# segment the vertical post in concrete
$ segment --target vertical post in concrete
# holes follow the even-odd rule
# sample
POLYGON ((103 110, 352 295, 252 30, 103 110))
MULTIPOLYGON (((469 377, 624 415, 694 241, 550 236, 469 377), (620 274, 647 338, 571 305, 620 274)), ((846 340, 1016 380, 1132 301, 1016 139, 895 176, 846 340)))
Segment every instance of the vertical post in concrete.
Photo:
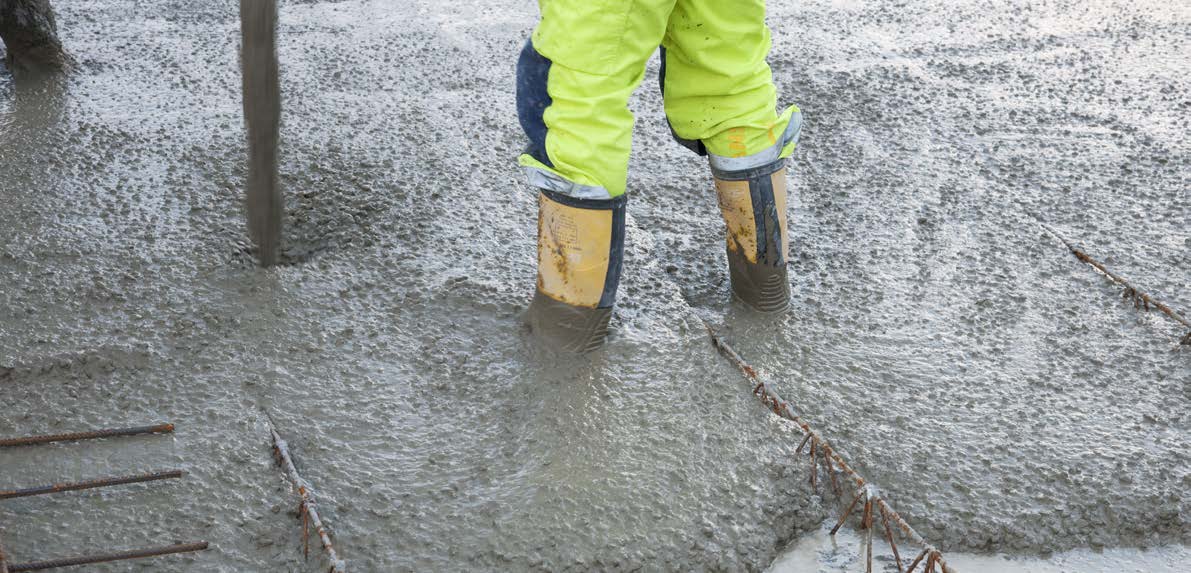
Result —
POLYGON ((55 16, 49 0, 0 0, 0 34, 7 51, 5 61, 14 74, 33 72, 54 72, 63 70, 70 65, 71 59, 64 49, 58 37, 55 16))
POLYGON ((257 248, 260 265, 268 267, 276 264, 281 236, 281 226, 283 202, 278 180, 278 149, 280 114, 279 75, 276 38, 277 12, 277 0, 240 0, 240 9, 242 37, 242 54, 243 106, 248 136, 249 159, 246 198, 249 232, 257 248))

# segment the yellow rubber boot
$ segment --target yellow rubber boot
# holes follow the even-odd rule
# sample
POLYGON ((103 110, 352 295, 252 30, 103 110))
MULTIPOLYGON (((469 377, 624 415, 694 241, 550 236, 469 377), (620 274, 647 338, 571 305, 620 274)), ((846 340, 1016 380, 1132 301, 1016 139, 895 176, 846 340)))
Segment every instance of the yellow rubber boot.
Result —
POLYGON ((626 197, 603 200, 579 199, 546 190, 540 190, 538 232, 538 271, 536 292, 527 314, 527 321, 534 332, 551 346, 573 353, 585 353, 600 347, 606 338, 623 262, 626 197))
POLYGON ((787 192, 785 160, 781 159, 768 165, 740 171, 722 171, 713 169, 719 204, 727 229, 726 235, 727 253, 731 283, 734 295, 749 306, 761 312, 779 312, 788 309, 790 294, 787 270, 788 252, 788 237, 786 216, 787 192))

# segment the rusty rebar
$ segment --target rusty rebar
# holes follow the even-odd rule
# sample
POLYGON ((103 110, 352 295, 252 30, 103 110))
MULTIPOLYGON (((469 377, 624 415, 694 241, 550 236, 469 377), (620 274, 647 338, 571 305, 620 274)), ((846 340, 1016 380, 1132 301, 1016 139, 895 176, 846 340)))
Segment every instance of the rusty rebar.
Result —
POLYGON ((795 451, 795 456, 800 455, 806 443, 810 440, 812 436, 808 433, 795 451))
POLYGON ((862 521, 862 527, 865 531, 866 547, 866 573, 872 573, 872 557, 873 553, 872 544, 873 533, 872 520, 872 499, 866 499, 862 521))
POLYGON ((299 503, 299 516, 302 521, 303 551, 304 559, 309 560, 309 527, 310 521, 309 514, 305 503, 299 503))
POLYGON ((816 447, 818 442, 816 439, 812 439, 809 455, 811 462, 810 485, 817 490, 817 485, 816 480, 818 472, 817 464, 816 447))
POLYGON ((878 505, 882 518, 887 540, 892 550, 899 573, 903 573, 903 567, 898 549, 893 537, 893 531, 890 526, 888 516, 883 506, 878 505))
POLYGON ((287 444, 277 431, 271 417, 266 412, 273 443, 273 451, 277 462, 285 471, 287 477, 300 497, 299 518, 303 520, 303 543, 304 551, 308 558, 308 528, 311 523, 320 539, 331 565, 330 572, 335 573, 346 573, 346 562, 339 558, 334 548, 327 529, 322 522, 315 506, 315 501, 312 488, 298 473, 289 453, 287 444))
POLYGON ((930 552, 930 548, 924 548, 918 555, 911 564, 906 573, 913 573, 921 560, 930 552))
MULTIPOLYGON (((817 442, 837 466, 840 472, 850 478, 866 497, 866 502, 872 502, 887 511, 890 517, 910 540, 924 548, 922 555, 930 554, 944 573, 955 573, 943 559, 941 554, 936 548, 925 541, 883 498, 874 488, 866 487, 867 481, 847 463, 837 452, 830 448, 829 443, 795 412, 791 404, 782 398, 773 387, 769 384, 729 345, 715 332, 707 322, 703 322, 713 344, 721 354, 730 360, 750 381, 755 395, 777 415, 794 423, 810 438, 813 450, 817 442)), ((832 535, 842 526, 856 501, 854 501, 837 526, 832 529, 832 535)))
POLYGON ((105 554, 55 559, 13 564, 7 568, 10 573, 33 571, 116 561, 153 557, 206 550, 209 545, 206 541, 200 542, 173 545, 105 554))
POLYGON ((101 478, 77 482, 66 482, 13 490, 0 490, 0 500, 81 490, 120 485, 179 478, 184 476, 185 472, 178 470, 163 471, 136 475, 101 478))
POLYGON ((825 445, 822 449, 826 469, 831 479, 832 487, 833 492, 838 496, 842 494, 842 491, 839 485, 838 480, 832 462, 831 464, 830 448, 825 445))
POLYGON ((856 494, 852 501, 845 510, 837 524, 831 530, 830 534, 834 536, 846 521, 860 499, 866 492, 866 488, 861 488, 856 494))
POLYGON ((107 429, 50 435, 3 439, 0 439, 0 447, 12 447, 34 445, 68 441, 76 441, 121 436, 132 436, 136 435, 172 433, 175 425, 168 423, 128 428, 107 429))
MULTIPOLYGON (((1048 225, 1039 221, 1042 228, 1061 241, 1072 254, 1080 261, 1092 267, 1111 280, 1124 288, 1122 294, 1123 298, 1130 299, 1134 304, 1135 308, 1143 309, 1148 312, 1151 306, 1157 309, 1170 318, 1185 327, 1191 329, 1191 321, 1186 318, 1172 308, 1132 285, 1128 280, 1111 271, 1104 265, 1077 247, 1057 231, 1048 225)), ((1191 345, 1191 330, 1179 339, 1181 345, 1191 345)))

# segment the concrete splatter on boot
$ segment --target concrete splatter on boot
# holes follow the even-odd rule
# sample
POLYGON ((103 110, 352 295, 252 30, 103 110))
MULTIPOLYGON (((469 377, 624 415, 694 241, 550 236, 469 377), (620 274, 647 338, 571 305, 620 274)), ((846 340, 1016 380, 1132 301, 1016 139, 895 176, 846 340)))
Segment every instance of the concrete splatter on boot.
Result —
POLYGON ((790 290, 787 271, 788 253, 788 238, 786 217, 787 193, 785 159, 770 164, 742 171, 727 171, 713 170, 719 205, 727 228, 726 237, 727 254, 732 289, 735 296, 751 307, 761 312, 774 313, 786 310, 789 306, 790 290))
POLYGON ((526 316, 526 321, 537 336, 549 345, 567 352, 582 354, 600 347, 606 338, 622 266, 625 228, 625 196, 606 200, 579 199, 542 189, 539 196, 538 251, 538 272, 536 292, 526 316))

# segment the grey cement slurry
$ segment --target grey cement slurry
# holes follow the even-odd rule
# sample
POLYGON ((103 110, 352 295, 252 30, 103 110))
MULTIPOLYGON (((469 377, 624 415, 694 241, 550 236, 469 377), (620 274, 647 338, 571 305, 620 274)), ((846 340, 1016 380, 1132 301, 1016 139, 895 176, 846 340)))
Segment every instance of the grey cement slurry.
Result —
MULTIPOLYGON (((1041 556, 1027 555, 947 553, 946 558, 950 567, 965 573, 1000 573, 1008 571, 1027 571, 1039 573, 1096 573, 1127 572, 1182 573, 1191 558, 1191 549, 1184 545, 1143 548, 1080 548, 1041 556)), ((826 523, 817 530, 802 537, 766 569, 767 573, 859 573, 866 570, 864 537, 853 530, 843 529, 833 539, 829 533, 834 523, 826 523)), ((897 571, 892 552, 881 541, 874 539, 873 571, 885 573, 897 571)), ((902 559, 914 559, 916 553, 906 556, 907 550, 899 545, 902 559)))
POLYGON ((808 120, 791 174, 793 309, 775 321, 757 318, 730 303, 718 214, 706 165, 671 142, 650 80, 630 102, 639 119, 632 164, 626 273, 607 349, 575 363, 537 348, 518 320, 533 290, 535 202, 512 163, 523 144, 513 108, 513 64, 537 14, 533 2, 282 2, 278 45, 285 102, 280 170, 287 201, 281 267, 260 271, 247 251, 242 208, 244 150, 235 4, 100 0, 58 6, 62 36, 81 66, 63 85, 19 89, 0 77, 0 435, 17 435, 169 420, 179 425, 176 435, 0 452, 0 487, 174 466, 191 472, 185 482, 17 501, 0 507, 0 536, 16 558, 202 537, 217 549, 167 561, 173 570, 304 570, 289 487, 272 464, 261 406, 274 412, 351 568, 361 571, 587 569, 762 570, 803 532, 813 532, 835 510, 805 484, 805 462, 790 457, 799 435, 764 411, 708 343, 689 311, 706 316, 868 475, 922 534, 949 551, 1039 554, 1083 547, 1148 547, 1187 543, 1191 358, 1163 317, 1138 313, 1022 214, 1036 212, 1137 284, 1183 310, 1191 308, 1187 125, 1188 8, 1164 3, 1017 2, 995 9, 968 3, 771 2, 772 65, 783 99, 801 104, 808 120))

